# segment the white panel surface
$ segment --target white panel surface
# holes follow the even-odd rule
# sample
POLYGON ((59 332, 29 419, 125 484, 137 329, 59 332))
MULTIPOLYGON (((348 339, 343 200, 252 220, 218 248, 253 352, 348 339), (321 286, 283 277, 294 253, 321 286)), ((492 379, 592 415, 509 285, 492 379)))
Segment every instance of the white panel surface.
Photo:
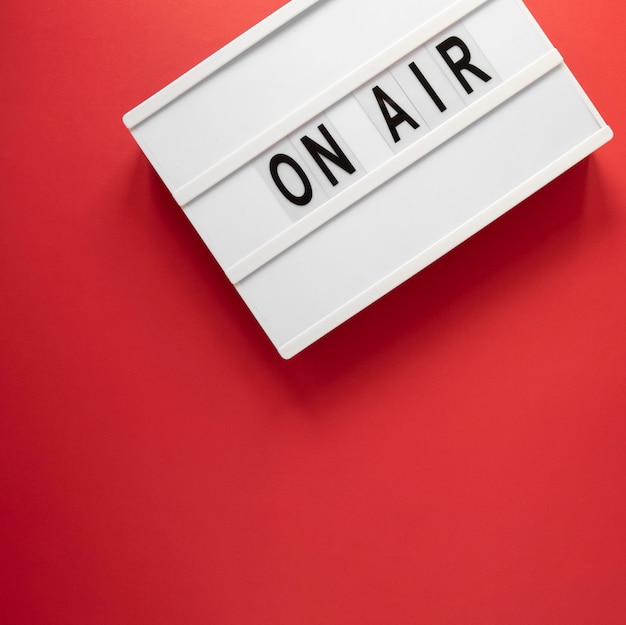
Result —
POLYGON ((125 116, 125 123, 281 354, 290 357, 416 273, 609 140, 610 131, 521 0, 390 0, 368 3, 357 0, 295 0, 125 116))

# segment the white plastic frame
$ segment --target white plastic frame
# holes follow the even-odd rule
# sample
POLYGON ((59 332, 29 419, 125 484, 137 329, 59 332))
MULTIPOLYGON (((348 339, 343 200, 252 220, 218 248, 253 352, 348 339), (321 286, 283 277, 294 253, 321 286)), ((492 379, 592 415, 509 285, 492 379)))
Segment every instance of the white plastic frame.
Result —
MULTIPOLYGON (((544 54, 433 130, 429 134, 368 173, 301 219, 277 234, 237 261, 222 267, 235 286, 241 284, 258 270, 376 189, 524 90, 543 76, 558 68, 570 77, 580 98, 597 121, 598 130, 558 157, 549 165, 532 175, 434 243, 365 289, 287 340, 276 340, 272 335, 271 327, 242 287, 236 286, 284 357, 292 356, 465 240, 609 140, 612 132, 566 68, 560 55, 549 43, 521 0, 509 0, 515 3, 545 41, 547 49, 544 54)), ((477 9, 496 0, 441 0, 445 8, 376 55, 258 134, 252 137, 197 174, 170 189, 179 204, 185 207, 300 127, 320 114, 420 46, 477 9)), ((136 135, 135 129, 168 106, 175 106, 178 99, 218 71, 227 71, 230 63, 296 19, 306 19, 306 12, 321 3, 342 0, 293 0, 124 116, 124 121, 156 167, 158 159, 136 135)))

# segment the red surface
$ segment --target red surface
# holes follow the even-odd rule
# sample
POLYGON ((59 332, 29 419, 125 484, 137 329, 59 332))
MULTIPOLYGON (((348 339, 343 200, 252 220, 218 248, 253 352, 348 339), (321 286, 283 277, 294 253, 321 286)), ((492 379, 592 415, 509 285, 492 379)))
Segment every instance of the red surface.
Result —
POLYGON ((0 23, 0 540, 0 622, 14 624, 356 624, 620 624, 626 623, 626 147, 623 29, 626 19, 624 0, 531 0, 527 3, 617 135, 611 143, 455 251, 291 361, 282 362, 121 124, 122 114, 277 7, 281 0, 62 3, 4 1, 0 23))

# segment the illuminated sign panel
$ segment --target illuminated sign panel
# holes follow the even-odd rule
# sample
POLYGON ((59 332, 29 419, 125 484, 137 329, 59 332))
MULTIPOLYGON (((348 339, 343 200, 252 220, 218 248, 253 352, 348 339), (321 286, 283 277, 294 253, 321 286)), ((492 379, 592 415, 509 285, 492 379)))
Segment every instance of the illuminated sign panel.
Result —
POLYGON ((520 0, 389 0, 365 5, 355 0, 294 0, 125 116, 124 121, 196 229, 283 356, 290 357, 426 266, 609 140, 611 132, 520 0))

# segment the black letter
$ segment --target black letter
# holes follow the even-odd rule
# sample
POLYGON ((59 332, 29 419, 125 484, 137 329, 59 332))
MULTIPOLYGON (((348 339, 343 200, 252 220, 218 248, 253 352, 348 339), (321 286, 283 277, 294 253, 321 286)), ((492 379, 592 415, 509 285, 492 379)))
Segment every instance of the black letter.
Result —
POLYGON ((316 162, 333 186, 338 184, 337 179, 330 170, 328 166, 321 158, 322 155, 335 164, 351 174, 355 172, 355 167, 354 167, 323 124, 317 127, 333 149, 334 153, 306 136, 301 138, 302 143, 316 162))
POLYGON ((466 44, 459 37, 453 36, 436 46, 437 49, 446 63, 455 75, 468 94, 472 93, 473 89, 462 73, 463 69, 469 71, 485 82, 491 80, 491 77, 482 70, 471 63, 471 57, 470 52, 466 44), (462 56, 460 60, 455 62, 447 53, 452 47, 458 47, 462 52, 462 56))
POLYGON ((444 112, 447 108, 426 78, 413 61, 409 65, 409 67, 422 86, 436 105, 440 111, 440 112, 444 112))
POLYGON ((409 123, 413 129, 417 129, 420 125, 411 117, 391 98, 378 86, 374 86, 373 91, 375 96, 395 143, 400 142, 400 137, 396 127, 404 122, 409 123), (387 106, 389 106, 395 110, 397 115, 390 116, 387 106))
POLYGON ((291 202, 299 206, 303 206, 309 203, 312 199, 313 194, 311 185, 309 180, 305 173, 298 163, 292 158, 284 154, 278 154, 273 156, 270 162, 270 172, 273 180, 283 195, 291 202), (278 168, 280 164, 286 164, 290 166, 300 178, 304 187, 302 195, 296 196, 288 190, 278 174, 278 168))

